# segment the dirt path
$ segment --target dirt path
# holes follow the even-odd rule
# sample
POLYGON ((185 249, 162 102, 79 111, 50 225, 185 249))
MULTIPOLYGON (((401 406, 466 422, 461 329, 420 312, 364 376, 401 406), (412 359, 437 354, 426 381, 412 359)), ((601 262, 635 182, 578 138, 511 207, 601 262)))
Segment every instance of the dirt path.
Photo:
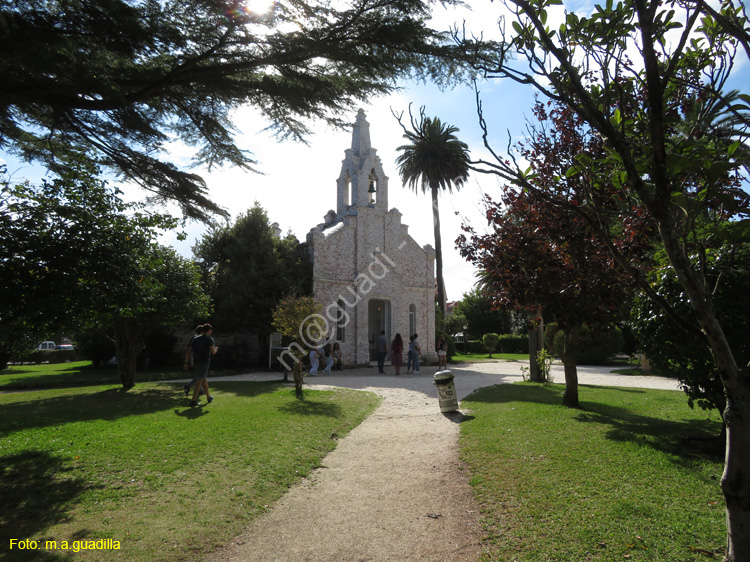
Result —
MULTIPOLYGON (((458 438, 461 414, 441 415, 432 381, 433 368, 417 376, 374 375, 374 369, 356 369, 340 375, 305 379, 309 386, 339 386, 373 391, 383 397, 383 403, 372 415, 350 433, 322 462, 323 466, 300 485, 293 488, 267 513, 255 520, 247 530, 210 558, 211 562, 413 562, 477 562, 482 550, 478 507, 468 483, 469 475, 459 463, 458 438)), ((519 363, 488 363, 455 368, 457 392, 461 399, 478 387, 521 380, 519 363)), ((620 377, 600 368, 581 368, 580 383, 676 389, 676 381, 647 377, 620 377)), ((244 377, 250 380, 274 379, 276 375, 257 374, 244 377)))

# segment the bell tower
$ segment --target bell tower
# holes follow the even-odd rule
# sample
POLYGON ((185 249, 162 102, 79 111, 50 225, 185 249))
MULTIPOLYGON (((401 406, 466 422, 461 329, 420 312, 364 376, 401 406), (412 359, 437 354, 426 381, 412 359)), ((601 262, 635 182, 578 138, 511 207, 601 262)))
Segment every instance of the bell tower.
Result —
POLYGON ((366 119, 364 111, 360 109, 353 124, 351 148, 345 150, 345 157, 342 163, 341 172, 337 182, 337 216, 358 215, 360 207, 370 208, 385 212, 388 204, 388 179, 383 170, 380 158, 376 154, 376 150, 371 147, 369 123, 366 119))

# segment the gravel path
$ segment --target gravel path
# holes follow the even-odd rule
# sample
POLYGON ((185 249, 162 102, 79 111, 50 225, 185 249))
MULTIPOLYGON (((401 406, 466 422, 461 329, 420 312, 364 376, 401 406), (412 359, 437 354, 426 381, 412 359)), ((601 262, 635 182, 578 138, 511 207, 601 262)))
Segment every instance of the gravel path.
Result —
MULTIPOLYGON (((361 368, 323 377, 306 377, 306 386, 313 388, 335 386, 372 391, 384 399, 377 410, 338 444, 337 448, 323 459, 321 468, 289 492, 245 531, 209 559, 213 562, 465 562, 477 562, 482 551, 479 511, 468 483, 469 476, 459 461, 458 436, 462 413, 441 414, 432 381, 434 368, 423 368, 421 375, 377 375, 375 369, 361 368)), ((461 400, 477 388, 521 380, 521 362, 496 362, 452 367, 458 396, 461 400)), ((579 384, 677 389, 677 381, 655 377, 636 377, 612 375, 607 368, 579 367, 579 384)), ((261 373, 241 376, 243 380, 278 380, 278 374, 261 373)), ((563 382, 562 366, 554 365, 552 371, 555 382, 563 382)))

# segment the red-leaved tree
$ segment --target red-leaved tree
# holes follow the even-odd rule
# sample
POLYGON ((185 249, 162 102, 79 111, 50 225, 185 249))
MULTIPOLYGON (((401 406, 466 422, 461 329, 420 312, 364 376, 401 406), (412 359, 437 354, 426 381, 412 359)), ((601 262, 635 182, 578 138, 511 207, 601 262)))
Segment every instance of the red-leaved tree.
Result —
POLYGON ((635 208, 634 219, 627 224, 604 225, 587 212, 591 205, 601 209, 633 204, 621 199, 615 189, 605 190, 600 183, 595 190, 584 175, 568 176, 564 173, 581 154, 598 155, 602 149, 599 138, 588 134, 579 119, 564 106, 554 104, 551 109, 538 102, 534 110, 539 122, 530 128, 532 138, 518 148, 530 165, 529 179, 538 189, 524 190, 510 184, 505 187, 500 202, 485 196, 489 233, 479 234, 467 224, 457 242, 462 255, 481 269, 483 283, 493 290, 496 305, 531 311, 541 309, 552 315, 565 335, 563 358, 566 387, 562 403, 571 407, 579 407, 576 361, 580 328, 584 323, 605 324, 617 314, 634 280, 619 268, 601 235, 602 230, 618 229, 617 250, 632 260, 644 255, 649 242, 649 221, 635 208))

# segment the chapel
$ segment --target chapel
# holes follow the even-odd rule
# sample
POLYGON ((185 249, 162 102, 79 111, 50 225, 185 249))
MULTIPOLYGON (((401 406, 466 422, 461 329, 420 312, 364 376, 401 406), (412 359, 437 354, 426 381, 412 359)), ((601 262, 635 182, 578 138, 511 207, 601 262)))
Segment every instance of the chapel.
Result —
POLYGON ((434 250, 430 245, 421 246, 408 234, 408 226, 401 222, 402 215, 396 208, 388 209, 388 178, 370 140, 370 126, 361 108, 353 125, 351 147, 346 149, 339 176, 336 182, 336 210, 328 211, 323 222, 310 230, 307 241, 313 265, 313 291, 315 299, 322 304, 332 340, 340 343, 345 364, 366 364, 377 359, 375 342, 383 329, 390 344, 396 333, 400 333, 404 342, 404 362, 410 334, 418 333, 424 359, 434 360, 435 309, 434 250))

